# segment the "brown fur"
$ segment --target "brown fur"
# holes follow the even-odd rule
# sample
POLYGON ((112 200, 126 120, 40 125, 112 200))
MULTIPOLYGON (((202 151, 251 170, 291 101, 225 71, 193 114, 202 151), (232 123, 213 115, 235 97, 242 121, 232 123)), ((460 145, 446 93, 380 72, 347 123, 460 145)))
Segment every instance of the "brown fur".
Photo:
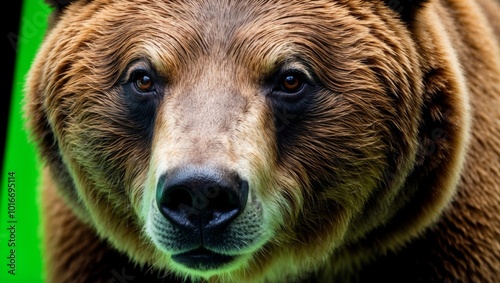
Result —
POLYGON ((399 1, 199 1, 77 0, 66 6, 59 5, 51 28, 29 75, 26 109, 29 125, 46 165, 43 188, 44 227, 49 282, 116 282, 123 271, 137 282, 170 281, 175 276, 217 282, 291 281, 350 282, 494 282, 500 278, 500 45, 500 4, 492 0, 434 0, 395 5, 399 1), (155 191, 159 176, 166 170, 188 164, 199 166, 222 166, 243 175, 250 184, 251 215, 258 226, 251 244, 241 247, 241 256, 231 269, 203 274, 187 271, 175 265, 155 237, 156 212, 155 191), (298 69, 311 78, 312 86, 305 105, 285 112, 270 96, 270 82, 283 67, 298 69), (135 98, 125 91, 131 68, 152 68, 158 87, 154 98, 135 98))

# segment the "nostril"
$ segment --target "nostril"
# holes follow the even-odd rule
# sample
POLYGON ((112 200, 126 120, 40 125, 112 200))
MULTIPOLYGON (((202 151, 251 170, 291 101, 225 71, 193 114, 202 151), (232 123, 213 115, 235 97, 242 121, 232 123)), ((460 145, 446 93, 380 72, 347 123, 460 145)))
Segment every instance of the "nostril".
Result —
POLYGON ((183 187, 176 187, 171 190, 169 194, 164 194, 164 198, 162 201, 162 207, 168 210, 175 211, 181 210, 182 206, 193 206, 193 199, 191 195, 187 189, 183 187))
POLYGON ((190 192, 187 188, 180 186, 171 188, 165 193, 160 194, 157 197, 157 204, 160 211, 165 217, 174 223, 184 226, 189 227, 195 224, 194 222, 193 215, 200 213, 194 208, 193 199, 190 192))
POLYGON ((218 170, 211 169, 187 168, 182 168, 168 172, 159 179, 157 191, 157 200, 158 208, 165 217, 174 224, 184 227, 198 227, 202 229, 207 228, 222 228, 233 220, 244 208, 247 200, 248 190, 248 186, 247 182, 241 180, 236 174, 218 170))
POLYGON ((212 227, 217 225, 223 222, 227 222, 231 219, 237 215, 240 209, 240 202, 231 197, 229 193, 225 190, 218 188, 215 190, 216 194, 207 204, 204 214, 204 222, 207 223, 206 227, 212 227))
POLYGON ((235 206, 230 202, 230 198, 227 192, 223 190, 217 188, 213 191, 217 194, 208 203, 206 209, 208 211, 219 211, 221 212, 233 210, 235 206))

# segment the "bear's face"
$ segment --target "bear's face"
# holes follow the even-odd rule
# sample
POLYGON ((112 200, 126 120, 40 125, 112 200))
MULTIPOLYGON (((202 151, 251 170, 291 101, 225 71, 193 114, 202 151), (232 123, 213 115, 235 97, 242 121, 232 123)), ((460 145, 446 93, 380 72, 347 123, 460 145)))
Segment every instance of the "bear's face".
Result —
POLYGON ((94 0, 74 2, 66 8, 48 35, 31 73, 29 114, 33 131, 64 195, 81 217, 96 227, 100 235, 139 262, 187 276, 229 276, 254 277, 266 273, 271 279, 274 266, 288 266, 283 270, 308 269, 387 222, 403 204, 401 189, 415 162, 420 141, 417 137, 423 100, 420 69, 414 47, 403 25, 384 3, 347 1, 182 1, 94 0))

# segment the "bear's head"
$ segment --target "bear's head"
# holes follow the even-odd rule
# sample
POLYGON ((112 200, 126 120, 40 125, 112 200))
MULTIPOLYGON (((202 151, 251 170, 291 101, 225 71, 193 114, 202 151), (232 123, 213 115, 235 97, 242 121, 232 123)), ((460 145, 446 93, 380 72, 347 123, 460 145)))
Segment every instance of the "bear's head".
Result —
POLYGON ((29 125, 42 156, 67 203, 83 221, 95 228, 98 234, 139 263, 193 278, 274 278, 313 270, 333 258, 336 268, 355 265, 366 257, 399 247, 431 223, 450 199, 461 165, 466 138, 467 112, 459 82, 449 81, 447 58, 437 60, 433 48, 421 49, 419 38, 411 29, 420 22, 412 20, 424 12, 423 1, 410 1, 400 6, 388 1, 207 1, 79 0, 57 2, 57 14, 30 73, 27 102, 29 125))

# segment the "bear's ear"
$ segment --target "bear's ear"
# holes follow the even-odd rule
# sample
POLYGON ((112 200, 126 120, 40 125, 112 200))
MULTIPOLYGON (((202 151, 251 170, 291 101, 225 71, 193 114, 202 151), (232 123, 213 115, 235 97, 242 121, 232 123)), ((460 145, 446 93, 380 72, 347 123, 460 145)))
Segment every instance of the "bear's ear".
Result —
POLYGON ((384 0, 387 6, 388 6, 393 10, 400 14, 402 19, 406 22, 410 22, 418 11, 420 9, 426 5, 427 3, 431 1, 432 0, 384 0))
POLYGON ((57 8, 57 10, 61 10, 69 4, 75 0, 45 0, 46 3, 53 7, 57 8))
POLYGON ((81 1, 89 2, 92 0, 45 0, 46 3, 52 7, 55 8, 56 12, 60 12, 66 7, 70 4, 74 2, 81 1))
POLYGON ((45 0, 46 3, 54 9, 49 18, 48 27, 49 30, 53 27, 58 20, 60 15, 64 9, 72 3, 75 2, 80 1, 84 1, 89 2, 92 0, 45 0))

